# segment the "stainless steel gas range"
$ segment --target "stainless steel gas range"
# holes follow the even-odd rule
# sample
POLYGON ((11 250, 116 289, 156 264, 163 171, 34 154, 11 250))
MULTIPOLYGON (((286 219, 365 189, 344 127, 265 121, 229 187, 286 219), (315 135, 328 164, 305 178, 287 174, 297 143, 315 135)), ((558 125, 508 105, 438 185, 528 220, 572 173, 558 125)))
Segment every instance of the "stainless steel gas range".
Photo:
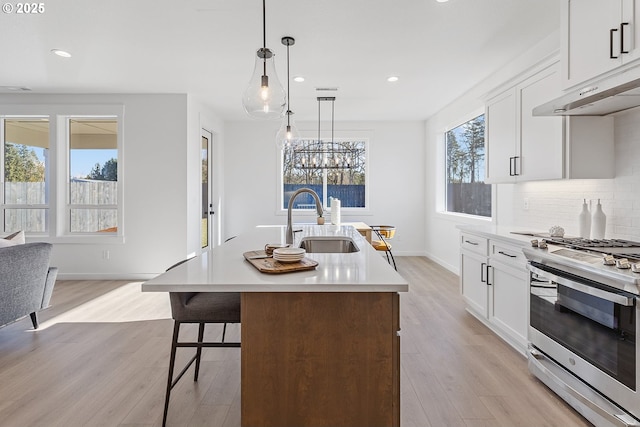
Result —
POLYGON ((640 290, 640 243, 623 240, 594 240, 549 238, 537 247, 524 248, 530 274, 529 351, 528 358, 530 371, 596 426, 640 426, 640 371, 638 364, 640 357, 638 316, 640 312, 638 301, 640 290))

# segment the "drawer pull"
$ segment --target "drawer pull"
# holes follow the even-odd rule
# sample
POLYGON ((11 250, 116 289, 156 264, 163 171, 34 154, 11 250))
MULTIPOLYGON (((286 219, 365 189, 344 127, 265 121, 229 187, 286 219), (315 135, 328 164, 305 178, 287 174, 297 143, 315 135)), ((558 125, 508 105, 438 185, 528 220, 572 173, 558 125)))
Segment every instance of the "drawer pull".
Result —
POLYGON ((505 256, 512 258, 517 258, 517 255, 513 255, 506 253, 502 251, 499 251, 498 253, 505 256))
POLYGON ((465 240, 465 243, 470 244, 476 246, 479 244, 476 242, 471 241, 467 240, 465 240))

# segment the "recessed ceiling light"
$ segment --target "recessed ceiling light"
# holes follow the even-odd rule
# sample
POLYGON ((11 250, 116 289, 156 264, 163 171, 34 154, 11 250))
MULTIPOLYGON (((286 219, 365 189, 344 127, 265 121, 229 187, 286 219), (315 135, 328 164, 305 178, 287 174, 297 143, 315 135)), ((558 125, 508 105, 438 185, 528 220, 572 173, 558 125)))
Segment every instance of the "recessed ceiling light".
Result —
POLYGON ((57 49, 52 49, 51 52, 56 55, 62 57, 66 58, 70 58, 72 55, 68 52, 63 50, 57 49))
POLYGON ((399 77, 395 76, 391 76, 387 78, 387 81, 390 82, 397 82, 399 79, 399 77))
POLYGON ((304 82, 305 80, 305 78, 301 76, 297 76, 292 79, 296 82, 304 82))

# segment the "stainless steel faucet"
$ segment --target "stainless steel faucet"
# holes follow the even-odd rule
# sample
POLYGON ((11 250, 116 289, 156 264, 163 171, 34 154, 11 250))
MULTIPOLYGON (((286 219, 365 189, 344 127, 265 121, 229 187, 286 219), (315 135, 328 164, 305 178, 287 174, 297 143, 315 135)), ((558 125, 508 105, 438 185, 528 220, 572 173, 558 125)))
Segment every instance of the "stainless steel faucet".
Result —
POLYGON ((314 197, 318 216, 322 216, 323 213, 322 204, 318 195, 316 192, 308 188, 301 188, 294 192, 289 201, 288 208, 287 228, 286 233, 286 243, 291 244, 293 243, 292 213, 292 209, 294 201, 297 196, 302 193, 309 193, 314 197))

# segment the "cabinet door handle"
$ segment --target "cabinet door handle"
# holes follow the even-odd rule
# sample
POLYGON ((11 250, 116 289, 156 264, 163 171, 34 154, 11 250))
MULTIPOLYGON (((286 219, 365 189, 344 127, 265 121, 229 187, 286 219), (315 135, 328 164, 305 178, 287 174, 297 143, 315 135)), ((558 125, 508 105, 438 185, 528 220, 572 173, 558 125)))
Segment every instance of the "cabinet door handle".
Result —
POLYGON ((476 242, 471 241, 467 240, 465 240, 465 243, 470 244, 476 246, 479 244, 476 242))
POLYGON ((488 263, 483 263, 485 262, 481 263, 481 282, 484 283, 488 283, 487 278, 485 275, 486 272, 488 275, 487 264, 488 263))
POLYGON ((492 285, 492 284, 489 280, 489 269, 491 268, 493 271, 493 267, 489 265, 486 265, 486 281, 487 285, 492 285))
POLYGON ((624 27, 629 25, 629 23, 628 22, 624 22, 620 24, 620 53, 623 54, 628 54, 629 52, 630 51, 626 51, 624 47, 624 27))
POLYGON ((509 160, 509 167, 510 169, 509 176, 514 176, 513 169, 513 161, 514 157, 510 157, 509 160))
POLYGON ((521 156, 517 156, 513 157, 513 176, 519 176, 519 173, 516 171, 518 170, 517 165, 517 159, 521 158, 519 157, 521 156))
POLYGON ((618 56, 614 56, 613 52, 614 46, 614 32, 616 32, 619 30, 615 28, 612 29, 610 29, 610 59, 618 59, 618 56))
POLYGON ((498 253, 505 256, 512 258, 517 258, 517 255, 513 255, 506 253, 502 251, 499 251, 498 253))

